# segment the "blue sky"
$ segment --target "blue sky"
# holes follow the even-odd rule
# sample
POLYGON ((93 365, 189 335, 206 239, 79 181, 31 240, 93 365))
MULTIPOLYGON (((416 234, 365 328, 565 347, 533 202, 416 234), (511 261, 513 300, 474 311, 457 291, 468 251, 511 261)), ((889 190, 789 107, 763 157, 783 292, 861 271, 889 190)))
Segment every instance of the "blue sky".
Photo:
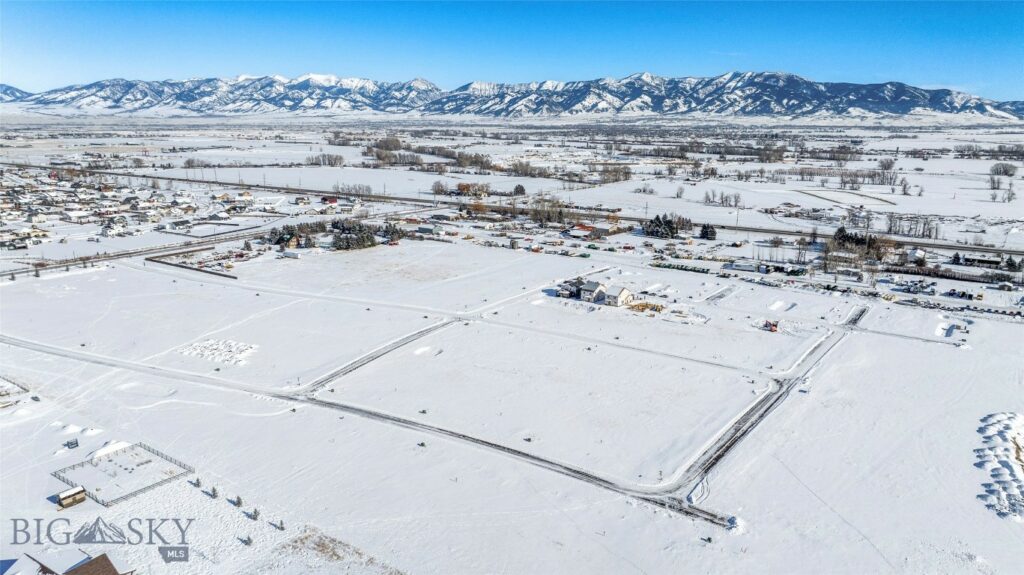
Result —
POLYGON ((571 80, 627 75, 641 70, 668 76, 715 75, 729 71, 788 71, 819 81, 875 82, 897 80, 924 87, 953 87, 996 99, 1024 99, 1024 2, 848 2, 717 2, 579 2, 377 2, 69 2, 0 0, 0 82, 33 91, 115 77, 150 79, 277 74, 293 77, 310 71, 394 81, 422 77, 449 89, 473 80, 513 82, 548 79, 571 80))

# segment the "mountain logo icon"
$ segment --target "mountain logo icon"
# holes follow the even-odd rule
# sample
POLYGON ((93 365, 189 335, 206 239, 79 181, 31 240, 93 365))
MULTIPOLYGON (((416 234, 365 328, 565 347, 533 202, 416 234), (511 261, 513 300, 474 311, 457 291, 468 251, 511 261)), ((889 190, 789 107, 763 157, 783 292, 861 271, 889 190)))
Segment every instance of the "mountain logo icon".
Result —
POLYGON ((79 544, 123 544, 127 543, 126 537, 123 531, 115 525, 108 523, 98 516, 93 522, 84 524, 78 529, 73 538, 74 543, 79 544))

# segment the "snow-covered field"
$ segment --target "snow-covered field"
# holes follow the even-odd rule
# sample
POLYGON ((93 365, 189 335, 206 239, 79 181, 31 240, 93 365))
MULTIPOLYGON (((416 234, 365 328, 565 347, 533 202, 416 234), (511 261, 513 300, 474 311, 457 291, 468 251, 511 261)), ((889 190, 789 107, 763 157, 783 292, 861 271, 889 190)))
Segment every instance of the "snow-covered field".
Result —
POLYGON ((322 399, 370 407, 392 414, 425 421, 593 471, 622 482, 643 487, 666 483, 709 439, 768 388, 768 383, 731 370, 701 365, 673 357, 577 338, 589 331, 585 318, 574 322, 557 322, 568 333, 556 335, 486 323, 458 324, 424 338, 340 380, 319 395, 322 399))
MULTIPOLYGON (((0 279, 0 572, 24 553, 51 557, 64 547, 52 542, 15 543, 10 531, 16 519, 68 519, 72 534, 81 525, 127 527, 133 519, 191 518, 188 563, 164 563, 154 545, 81 544, 89 554, 107 552, 144 574, 277 573, 1020 573, 1024 540, 1024 320, 1007 315, 1024 308, 1024 291, 940 278, 934 295, 907 295, 893 273, 859 280, 818 272, 800 276, 738 272, 725 261, 767 253, 769 233, 721 230, 716 241, 677 239, 682 257, 664 257, 669 241, 626 232, 589 244, 531 224, 504 236, 485 221, 443 222, 440 235, 353 251, 296 248, 291 258, 272 250, 233 262, 228 276, 160 264, 135 255, 0 279), (556 296, 559 282, 577 277, 630 291, 645 305, 632 309, 556 296), (61 470, 66 479, 117 502, 107 508, 92 500, 58 512, 54 497, 69 486, 52 474, 61 470), (943 292, 951 288, 984 295, 973 310, 943 292), (710 272, 652 267, 660 259, 710 272)), ((842 212, 852 204, 903 214, 932 214, 947 218, 944 240, 968 239, 984 226, 986 241, 1021 247, 1024 204, 988 200, 988 160, 900 157, 897 163, 926 193, 905 195, 865 186, 855 192, 813 182, 685 181, 654 172, 668 163, 594 145, 563 121, 553 133, 520 125, 522 138, 491 138, 475 133, 409 136, 418 144, 442 144, 504 163, 526 159, 540 166, 577 166, 605 160, 635 162, 633 180, 571 189, 560 179, 472 173, 438 174, 401 168, 218 167, 216 176, 233 195, 240 181, 329 191, 335 184, 365 184, 395 200, 368 204, 370 222, 401 211, 406 230, 451 210, 404 203, 403 197, 429 197, 432 183, 488 182, 502 192, 521 182, 529 200, 545 194, 581 204, 620 207, 628 217, 675 212, 700 221, 736 225, 737 209, 704 204, 704 191, 741 192, 740 226, 809 228, 813 224, 756 211, 788 202, 842 212), (634 193, 645 182, 655 194, 634 193)), ((25 138, 28 147, 4 148, 4 158, 42 162, 96 148, 125 155, 142 146, 174 167, 139 169, 139 173, 197 177, 182 161, 289 163, 322 151, 358 156, 362 146, 329 147, 321 141, 333 126, 283 126, 283 137, 258 127, 179 128, 171 121, 148 134, 25 138)), ((808 147, 863 138, 866 168, 890 150, 1015 142, 1005 129, 952 128, 908 134, 872 129, 807 128, 808 147)), ((98 226, 47 222, 54 238, 0 258, 4 274, 40 260, 198 240, 159 232, 87 242, 98 226)), ((278 217, 256 222, 261 229, 328 219, 289 209, 278 217)), ((215 244, 204 256, 241 248, 241 240, 215 244)), ((731 160, 719 169, 755 169, 765 164, 731 160)), ((946 261, 953 250, 934 248, 928 266, 946 261)))

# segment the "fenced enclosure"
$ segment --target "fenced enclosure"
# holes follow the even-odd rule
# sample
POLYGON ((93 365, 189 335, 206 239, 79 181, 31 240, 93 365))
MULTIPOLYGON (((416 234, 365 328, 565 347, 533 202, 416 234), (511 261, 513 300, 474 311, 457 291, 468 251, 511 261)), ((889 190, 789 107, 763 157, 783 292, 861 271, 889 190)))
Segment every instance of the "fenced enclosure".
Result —
POLYGON ((174 480, 194 472, 194 468, 143 443, 136 443, 97 455, 91 458, 53 472, 52 475, 71 487, 80 486, 85 489, 86 496, 103 506, 109 507, 152 490, 174 480))

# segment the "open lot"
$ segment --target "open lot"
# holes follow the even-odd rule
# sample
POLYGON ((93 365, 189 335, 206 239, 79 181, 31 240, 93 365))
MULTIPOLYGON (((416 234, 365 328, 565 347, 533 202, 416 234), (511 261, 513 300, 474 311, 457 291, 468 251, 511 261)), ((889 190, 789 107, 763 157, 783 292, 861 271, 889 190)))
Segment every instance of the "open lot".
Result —
POLYGON ((249 386, 276 388, 305 384, 395 338, 437 322, 438 318, 425 312, 382 307, 369 312, 363 304, 260 291, 194 272, 178 273, 174 268, 140 263, 117 264, 88 273, 52 277, 40 282, 16 282, 4 285, 4 335, 80 352, 158 367, 170 375, 177 373, 198 374, 249 386), (211 340, 230 341, 252 347, 241 362, 195 346, 211 340), (59 322, 41 322, 36 319, 43 313, 62 318, 59 322), (284 323, 303 326, 301 334, 281 329, 284 323), (116 288, 120 295, 111 298, 107 290, 116 288))
POLYGON ((434 333, 336 382, 329 391, 320 392, 321 399, 370 407, 396 415, 424 421, 534 453, 642 487, 668 483, 698 451, 769 385, 736 371, 687 362, 674 357, 575 338, 579 332, 570 328, 564 336, 475 322, 434 333))
MULTIPOLYGON (((950 350, 936 344, 863 334, 852 335, 810 379, 807 392, 772 419, 717 472, 710 501, 760 508, 747 526, 762 546, 794 546, 807 562, 806 567, 846 573, 868 570, 919 572, 940 564, 950 571, 1012 572, 1021 539, 1021 524, 1002 520, 978 499, 991 479, 983 466, 976 466, 975 450, 983 446, 983 429, 991 414, 1024 409, 1024 368, 1015 350, 1021 325, 983 322, 972 325, 972 336, 985 342, 985 350, 950 350), (842 547, 822 548, 822 541, 838 538, 846 542, 842 547), (955 522, 934 520, 938 508, 944 516, 959 518, 955 522), (766 529, 767 525, 786 525, 786 529, 766 529), (814 454, 828 453, 824 462, 814 454)), ((782 563, 755 568, 784 569, 782 563)))

